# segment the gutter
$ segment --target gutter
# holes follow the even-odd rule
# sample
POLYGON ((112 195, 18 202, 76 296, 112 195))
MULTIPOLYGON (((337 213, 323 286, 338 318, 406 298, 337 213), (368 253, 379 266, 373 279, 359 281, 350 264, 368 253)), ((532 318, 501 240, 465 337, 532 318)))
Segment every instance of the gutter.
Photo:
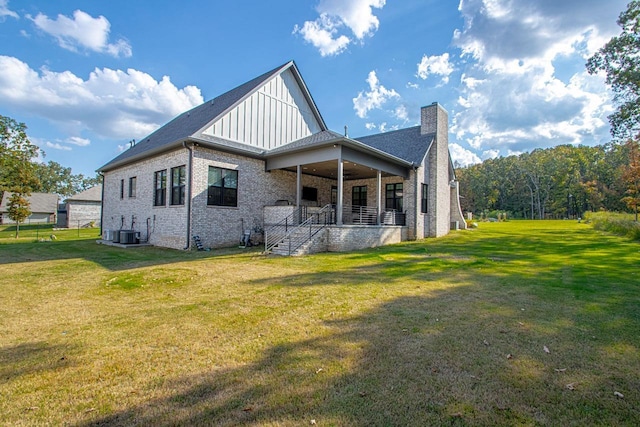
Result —
POLYGON ((417 240, 418 233, 417 229, 418 225, 418 215, 422 213, 421 207, 418 203, 420 202, 419 195, 421 195, 422 188, 418 189, 418 175, 417 177, 418 166, 414 164, 413 166, 414 176, 414 195, 415 193, 414 200, 415 198, 414 205, 414 239, 417 240))
POLYGON ((192 192, 192 184, 193 156, 193 149, 188 145, 187 141, 183 141, 182 144, 189 152, 188 172, 189 176, 188 183, 188 190, 186 195, 185 195, 187 203, 187 215, 186 238, 186 246, 182 249, 187 250, 191 249, 190 248, 191 234, 191 214, 192 192))
MULTIPOLYGON (((100 227, 100 234, 102 240, 103 234, 103 227, 104 207, 104 203, 105 183, 104 175, 102 172, 98 172, 102 179, 101 200, 101 206, 100 227)), ((68 217, 67 219, 67 224, 68 222, 68 217)))

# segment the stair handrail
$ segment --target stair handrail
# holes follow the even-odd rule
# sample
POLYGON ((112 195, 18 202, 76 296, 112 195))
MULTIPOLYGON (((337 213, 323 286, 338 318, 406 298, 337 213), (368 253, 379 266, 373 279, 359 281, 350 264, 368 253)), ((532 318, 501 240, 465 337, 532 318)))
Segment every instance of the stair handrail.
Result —
POLYGON ((299 219, 303 218, 298 208, 291 214, 283 220, 271 227, 265 228, 265 253, 269 252, 276 246, 280 244, 289 238, 288 251, 288 256, 309 240, 322 229, 327 225, 334 222, 333 213, 333 205, 327 204, 318 211, 310 214, 304 208, 305 219, 296 225, 287 226, 297 214, 299 219), (309 226, 309 235, 299 239, 292 245, 292 241, 291 237, 296 234, 296 231, 302 229, 309 226), (276 231, 282 227, 286 227, 284 233, 276 231), (321 215, 324 215, 324 221, 320 222, 321 215), (320 227, 316 227, 314 232, 313 225, 320 225, 320 227), (327 214, 329 214, 329 220, 327 220, 327 214), (275 237, 271 236, 275 233, 275 237))
POLYGON ((301 222, 301 218, 306 214, 306 206, 301 206, 293 210, 293 212, 277 223, 272 225, 267 226, 265 225, 264 233, 265 251, 269 250, 279 242, 286 234, 289 229, 296 226, 301 222))

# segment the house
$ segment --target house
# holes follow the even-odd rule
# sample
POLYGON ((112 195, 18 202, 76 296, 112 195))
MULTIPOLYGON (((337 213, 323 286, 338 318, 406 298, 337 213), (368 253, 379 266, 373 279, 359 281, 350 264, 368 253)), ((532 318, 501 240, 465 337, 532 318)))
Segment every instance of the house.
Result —
MULTIPOLYGON (((26 198, 30 203, 29 209, 32 211, 31 215, 25 220, 24 224, 47 223, 55 223, 58 203, 58 195, 54 194, 40 193, 33 193, 26 198)), ((7 191, 0 192, 0 224, 15 224, 15 221, 11 220, 8 215, 8 206, 12 193, 7 191)))
POLYGON ((68 228, 77 228, 84 227, 99 226, 101 220, 102 204, 102 185, 98 185, 81 192, 65 200, 66 210, 66 222, 65 226, 68 228))
POLYGON ((205 248, 236 245, 248 236, 252 242, 265 240, 266 250, 288 248, 287 253, 348 250, 447 234, 452 226, 466 227, 459 204, 458 187, 448 149, 448 114, 437 102, 422 108, 420 126, 359 138, 352 138, 328 129, 295 63, 291 61, 178 116, 100 168, 103 177, 103 230, 108 237, 118 230, 135 230, 142 240, 154 245, 188 250, 196 234, 205 248))

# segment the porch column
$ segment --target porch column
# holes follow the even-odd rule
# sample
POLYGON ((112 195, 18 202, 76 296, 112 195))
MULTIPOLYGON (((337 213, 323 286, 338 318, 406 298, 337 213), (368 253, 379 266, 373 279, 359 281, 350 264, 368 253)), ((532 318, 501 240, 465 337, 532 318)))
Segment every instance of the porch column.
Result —
POLYGON ((382 192, 381 171, 377 169, 377 178, 376 197, 377 219, 376 225, 380 225, 381 223, 382 211, 382 198, 381 194, 382 192))
POLYGON ((337 203, 336 222, 338 226, 343 225, 343 191, 344 181, 343 177, 344 169, 341 153, 338 157, 338 175, 337 198, 337 203))
POLYGON ((301 165, 297 165, 297 170, 296 191, 296 208, 298 208, 299 209, 301 204, 302 190, 301 176, 302 174, 301 165))

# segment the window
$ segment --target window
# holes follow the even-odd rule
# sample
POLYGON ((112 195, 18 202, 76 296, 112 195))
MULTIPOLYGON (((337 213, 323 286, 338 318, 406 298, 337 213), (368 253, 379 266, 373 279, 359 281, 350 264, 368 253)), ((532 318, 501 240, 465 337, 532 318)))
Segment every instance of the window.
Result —
POLYGON ((186 173, 186 169, 184 165, 177 167, 171 169, 171 196, 170 205, 184 205, 185 201, 185 191, 186 173))
POLYGON ((318 199, 317 193, 317 188, 311 187, 303 187, 302 190, 302 195, 301 195, 303 200, 312 201, 317 201, 318 199))
POLYGON ((422 184, 422 189, 421 208, 421 212, 423 213, 427 213, 428 211, 428 185, 426 184, 422 184))
POLYGON ((129 198, 135 198, 136 194, 136 190, 137 178, 135 177, 130 177, 129 180, 129 192, 128 194, 129 198))
POLYGON ((330 196, 332 206, 337 204, 337 188, 336 186, 332 186, 331 189, 331 194, 330 196))
POLYGON ((120 199, 123 199, 124 197, 124 179, 121 179, 120 188, 120 199))
POLYGON ((238 171, 215 167, 210 166, 208 174, 208 192, 207 205, 237 207, 238 171))
POLYGON ((367 206, 367 186, 353 186, 352 189, 352 206, 367 206))
POLYGON ((154 206, 166 206, 166 170, 165 170, 155 172, 154 177, 154 206))
POLYGON ((403 212, 403 201, 402 203, 403 195, 403 183, 397 183, 393 184, 386 184, 386 210, 395 210, 399 212, 403 212))

